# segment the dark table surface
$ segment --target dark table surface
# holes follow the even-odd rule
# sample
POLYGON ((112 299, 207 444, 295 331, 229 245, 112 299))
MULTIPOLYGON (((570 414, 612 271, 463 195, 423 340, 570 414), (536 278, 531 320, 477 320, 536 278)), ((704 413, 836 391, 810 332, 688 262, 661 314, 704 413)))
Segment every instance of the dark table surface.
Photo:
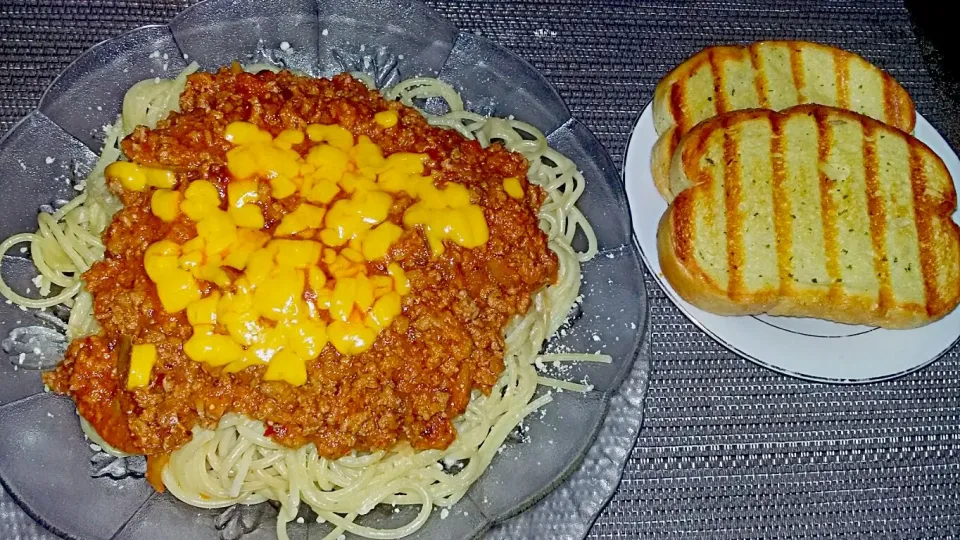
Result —
MULTIPOLYGON (((653 359, 643 427, 617 494, 590 533, 593 538, 806 538, 810 537, 949 538, 960 536, 960 355, 956 349, 931 366, 897 381, 857 387, 838 387, 802 382, 760 369, 724 350, 681 316, 646 275, 651 297, 651 340, 653 359)), ((433 0, 428 2, 462 29, 487 35, 529 60, 555 84, 573 112, 595 132, 619 164, 633 121, 649 100, 655 83, 668 69, 705 45, 770 38, 799 38, 832 43, 859 52, 896 76, 915 97, 919 109, 957 149, 960 138, 960 57, 952 55, 953 20, 938 3, 916 1, 918 28, 903 4, 894 0, 867 2, 840 0, 650 2, 565 0, 433 0)), ((146 23, 165 22, 188 3, 177 0, 109 0, 93 2, 1 0, 0 5, 0 130, 5 130, 34 106, 43 88, 74 57, 98 41, 146 23)), ((24 515, 8 511, 13 503, 0 493, 0 513, 13 516, 0 521, 0 539, 51 538, 24 515)))

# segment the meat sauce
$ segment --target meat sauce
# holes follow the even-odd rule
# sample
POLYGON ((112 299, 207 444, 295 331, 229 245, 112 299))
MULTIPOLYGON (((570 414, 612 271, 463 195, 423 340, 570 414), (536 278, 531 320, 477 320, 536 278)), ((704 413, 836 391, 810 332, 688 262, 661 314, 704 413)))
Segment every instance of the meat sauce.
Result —
MULTIPOLYGON (((224 413, 235 412, 266 422, 268 436, 290 448, 313 442, 323 457, 336 458, 355 450, 389 449, 402 440, 419 449, 443 449, 457 437, 452 421, 463 413, 474 389, 488 393, 504 368, 504 327, 513 316, 527 312, 533 292, 556 280, 557 261, 536 218, 545 194, 540 188, 528 184, 520 201, 504 193, 503 178, 526 178, 527 161, 497 144, 486 149, 454 132, 430 126, 416 110, 385 99, 346 74, 329 79, 300 78, 288 72, 249 74, 234 67, 215 73, 191 74, 180 100, 181 110, 151 129, 141 126, 121 143, 125 154, 136 163, 175 171, 182 191, 189 182, 203 178, 215 183, 223 194, 231 178, 226 166, 224 129, 231 121, 249 121, 275 135, 284 129, 302 129, 309 123, 338 124, 357 136, 366 135, 385 153, 412 152, 428 154, 427 171, 438 175, 437 186, 456 181, 470 189, 472 201, 482 207, 490 231, 485 246, 469 250, 447 242, 443 255, 433 256, 421 229, 407 231, 383 261, 367 263, 383 272, 387 262, 399 262, 410 280, 411 292, 403 300, 402 315, 379 335, 370 350, 355 356, 340 355, 329 343, 307 366, 308 380, 302 387, 263 379, 263 365, 231 374, 188 358, 182 348, 192 331, 184 313, 165 313, 142 262, 148 245, 165 238, 181 244, 198 234, 193 223, 181 218, 166 224, 150 212, 150 192, 127 192, 115 181, 109 187, 125 203, 103 235, 107 255, 83 276, 95 300, 95 316, 103 328, 100 334, 73 341, 62 363, 44 379, 53 390, 73 397, 80 412, 109 444, 128 452, 145 453, 157 463, 190 439, 193 426, 213 428, 224 413), (126 368, 119 352, 124 342, 156 344, 158 355, 148 386, 126 390, 126 368), (396 109, 400 122, 387 129, 373 121, 375 112, 396 109)), ((296 195, 278 201, 262 188, 260 201, 269 231, 300 202, 296 195)), ((407 202, 399 198, 388 219, 399 224, 407 202)))

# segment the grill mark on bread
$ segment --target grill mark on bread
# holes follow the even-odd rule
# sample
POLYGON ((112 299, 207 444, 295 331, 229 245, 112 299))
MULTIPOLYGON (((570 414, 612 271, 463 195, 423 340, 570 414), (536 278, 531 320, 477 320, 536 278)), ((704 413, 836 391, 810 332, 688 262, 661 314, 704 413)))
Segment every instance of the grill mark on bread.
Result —
POLYGON ((679 260, 690 262, 688 268, 695 268, 698 275, 706 282, 720 286, 719 282, 706 272, 696 260, 693 247, 694 239, 697 233, 704 234, 708 233, 696 230, 696 208, 699 203, 704 209, 703 221, 706 230, 712 230, 716 219, 717 208, 712 200, 715 179, 712 170, 705 170, 694 156, 707 152, 710 144, 710 130, 705 127, 716 120, 705 121, 703 129, 692 131, 680 150, 683 169, 693 176, 692 182, 698 189, 687 189, 676 195, 674 202, 674 233, 678 239, 677 251, 679 260), (685 228, 684 221, 689 221, 685 228))
POLYGON ((887 73, 858 54, 811 42, 774 40, 757 42, 742 46, 727 45, 704 48, 677 66, 659 81, 654 92, 653 111, 657 133, 661 135, 653 167, 653 175, 659 189, 668 201, 671 197, 666 187, 670 161, 679 145, 679 140, 698 123, 718 114, 723 109, 730 112, 736 104, 752 107, 782 109, 811 102, 820 93, 817 88, 806 88, 805 66, 811 53, 820 59, 828 52, 834 63, 825 74, 813 69, 819 62, 811 64, 811 82, 834 81, 836 88, 834 95, 824 97, 829 103, 855 108, 908 133, 913 132, 915 119, 913 101, 900 84, 887 73), (712 52, 714 61, 714 73, 719 67, 721 82, 741 88, 753 84, 757 96, 755 102, 737 99, 734 94, 716 90, 715 75, 707 72, 712 52), (675 126, 674 141, 664 139, 670 126, 675 126), (754 71, 750 73, 744 64, 749 57, 754 71), (844 70, 840 76, 829 71, 844 70))
POLYGON ((931 221, 932 210, 926 201, 925 189, 926 185, 926 179, 922 155, 918 151, 917 144, 908 144, 914 212, 919 246, 919 257, 926 301, 925 305, 927 314, 931 315, 938 311, 940 302, 936 280, 936 255, 932 250, 934 240, 931 221))
MULTIPOLYGON (((713 172, 705 170, 698 165, 696 170, 698 177, 696 181, 697 185, 704 186, 706 190, 699 195, 703 200, 701 202, 706 209, 704 217, 704 228, 708 231, 714 231, 717 218, 717 207, 713 200, 715 185, 714 187, 715 180, 713 172)), ((707 129, 702 132, 707 136, 701 137, 695 146, 698 148, 709 149, 710 139, 707 129)), ((693 216, 696 211, 695 203, 691 203, 690 210, 690 215, 693 216)), ((713 280, 713 276, 708 276, 708 279, 713 280)))
POLYGON ((730 107, 723 87, 723 76, 721 67, 717 63, 714 48, 708 51, 707 59, 711 72, 714 90, 713 94, 715 106, 716 114, 722 114, 729 111, 730 107))
POLYGON ((754 82, 760 108, 770 108, 769 100, 767 94, 767 84, 765 71, 762 67, 759 55, 759 45, 755 43, 748 47, 748 50, 752 66, 755 73, 754 82))
POLYGON ((884 72, 882 76, 883 84, 884 116, 883 121, 896 125, 899 124, 901 118, 899 92, 897 86, 899 86, 893 78, 884 72))
POLYGON ((671 114, 675 120, 676 132, 681 133, 685 132, 686 128, 686 120, 683 108, 685 96, 684 84, 677 82, 672 85, 670 91, 670 108, 671 114))
POLYGON ((876 139, 876 126, 871 122, 865 122, 861 120, 864 140, 863 149, 863 159, 865 171, 865 183, 871 241, 874 256, 873 263, 879 286, 878 303, 878 314, 883 316, 894 303, 889 261, 886 248, 886 211, 878 178, 879 162, 876 139))
POLYGON ((785 147, 782 135, 783 131, 783 125, 778 116, 774 115, 770 117, 772 134, 771 151, 773 214, 774 231, 779 281, 779 287, 781 295, 785 295, 787 290, 792 288, 791 278, 792 266, 790 254, 792 250, 792 237, 788 218, 790 214, 790 203, 785 184, 786 176, 784 159, 785 147))
POLYGON ((850 109, 850 104, 848 86, 850 56, 842 51, 835 51, 834 56, 835 83, 837 95, 837 102, 839 107, 845 109, 850 109))
POLYGON ((788 46, 791 69, 797 94, 797 102, 801 104, 807 102, 803 89, 805 81, 803 66, 803 62, 799 48, 792 44, 788 46))
POLYGON ((742 218, 739 207, 742 200, 741 169, 738 144, 740 133, 733 133, 727 121, 723 125, 724 184, 728 279, 728 296, 734 300, 738 299, 743 291, 743 273, 744 261, 742 231, 742 218))
POLYGON ((692 193, 685 193, 675 199, 673 203, 673 239, 678 259, 688 268, 700 268, 693 256, 693 239, 695 232, 694 206, 692 193))
MULTIPOLYGON (((798 90, 796 105, 810 102, 802 93, 805 80, 803 74, 803 51, 818 50, 829 50, 836 62, 837 55, 842 55, 847 66, 847 92, 848 100, 859 94, 857 88, 849 86, 850 70, 865 69, 879 73, 882 87, 879 89, 884 100, 885 113, 880 120, 910 133, 913 129, 915 117, 911 98, 897 81, 886 72, 862 56, 852 52, 821 44, 803 41, 772 40, 755 42, 749 45, 739 46, 726 45, 704 48, 673 69, 657 84, 654 101, 665 100, 666 107, 658 108, 664 114, 669 114, 675 126, 679 124, 681 133, 685 133, 697 123, 690 115, 683 112, 687 89, 692 77, 704 66, 711 51, 717 50, 719 54, 717 59, 721 64, 731 58, 742 58, 742 50, 747 50, 756 69, 763 63, 755 61, 762 48, 786 47, 793 77, 792 85, 798 90), (740 56, 731 51, 739 52, 740 56)), ((764 91, 768 101, 770 86, 765 86, 764 91)), ((768 108, 769 104, 761 103, 761 107, 768 108)))
POLYGON ((843 294, 839 285, 840 274, 838 260, 838 247, 836 225, 837 211, 831 192, 835 183, 824 171, 829 155, 832 144, 832 132, 824 109, 817 108, 814 112, 818 135, 818 157, 817 168, 819 180, 821 207, 822 230, 824 243, 825 264, 829 280, 829 286, 828 297, 836 298, 843 294))
POLYGON ((672 157, 675 153, 678 147, 683 136, 683 133, 679 127, 675 126, 672 131, 670 139, 668 142, 669 153, 667 155, 672 157))
MULTIPOLYGON (((779 315, 822 318, 852 324, 864 324, 893 328, 911 328, 939 320, 959 303, 956 253, 959 229, 949 217, 957 205, 949 174, 927 146, 900 131, 856 113, 818 105, 799 105, 780 113, 758 109, 727 113, 704 122, 680 143, 686 188, 679 193, 671 210, 670 244, 660 243, 661 261, 674 257, 674 265, 664 264, 664 275, 684 299, 712 313, 739 315, 774 311, 779 315), (780 297, 766 297, 766 291, 776 291, 772 283, 761 289, 747 289, 746 268, 742 269, 739 295, 733 295, 721 273, 731 274, 727 237, 707 240, 713 253, 700 254, 698 234, 727 234, 727 226, 717 231, 709 224, 730 215, 740 219, 740 248, 744 260, 753 262, 745 244, 750 229, 744 229, 751 214, 730 211, 727 191, 716 184, 726 178, 726 162, 703 168, 698 167, 708 150, 716 161, 723 150, 723 134, 761 118, 769 119, 771 174, 774 230, 779 228, 784 207, 788 216, 797 200, 812 202, 822 187, 824 171, 837 180, 830 194, 835 210, 833 229, 838 250, 845 226, 840 226, 846 206, 836 188, 845 184, 834 172, 859 161, 855 182, 864 181, 864 198, 851 194, 849 203, 869 215, 855 218, 857 233, 851 237, 863 261, 851 277, 836 284, 836 296, 824 289, 823 262, 815 262, 822 270, 804 278, 820 278, 820 287, 796 289, 796 279, 780 280, 780 297), (870 193, 878 198, 886 218, 893 219, 894 208, 884 192, 887 172, 883 165, 890 157, 883 137, 901 139, 906 143, 893 171, 901 182, 910 181, 904 207, 917 230, 916 237, 910 230, 909 238, 894 237, 894 225, 885 223, 879 235, 870 220, 879 217, 871 211, 870 193), (799 200, 779 193, 791 180, 793 120, 803 114, 803 123, 814 121, 799 132, 809 142, 803 167, 818 166, 816 185, 799 200), (877 251, 873 234, 882 239, 889 271, 890 305, 884 310, 878 309, 880 276, 868 274, 877 251), (863 298, 863 281, 878 291, 873 298, 863 298), (823 168, 822 143, 829 147, 826 163, 832 168, 823 168), (910 298, 900 298, 898 289, 905 278, 904 291, 910 298), (900 264, 893 258, 898 246, 903 249, 900 264), (951 272, 942 283, 941 271, 951 272), (940 233, 945 219, 948 232, 940 233), (949 188, 941 193, 944 178, 949 188), (909 170, 910 178, 902 178, 905 169, 909 170), (946 249, 950 256, 941 255, 939 249, 946 249), (817 158, 810 155, 816 148, 817 158)), ((826 238, 813 238, 813 243, 804 244, 791 230, 785 234, 777 233, 777 238, 769 239, 775 249, 779 274, 796 266, 790 258, 794 250, 825 249, 826 238)), ((748 175, 744 159, 739 160, 741 195, 748 175)), ((843 269, 847 261, 836 255, 833 263, 843 269)), ((742 132, 732 131, 734 137, 742 137, 742 132)), ((746 141, 737 140, 740 150, 746 141)))

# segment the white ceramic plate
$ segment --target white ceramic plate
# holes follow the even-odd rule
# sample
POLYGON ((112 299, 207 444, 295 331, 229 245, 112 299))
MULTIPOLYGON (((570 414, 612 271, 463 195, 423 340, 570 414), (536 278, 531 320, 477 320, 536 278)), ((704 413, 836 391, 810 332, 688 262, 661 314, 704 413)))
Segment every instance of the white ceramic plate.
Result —
MULTIPOLYGON (((895 378, 925 366, 947 352, 960 338, 960 308, 936 323, 912 330, 891 330, 834 323, 815 319, 762 316, 720 316, 705 312, 683 301, 662 275, 656 245, 657 225, 667 205, 654 186, 650 170, 651 152, 657 137, 653 122, 652 108, 648 104, 634 129, 629 142, 624 167, 624 176, 635 236, 645 262, 665 292, 687 317, 715 339, 731 350, 760 365, 788 375, 815 381, 838 383, 863 383, 895 378)), ((940 134, 918 113, 915 136, 932 148, 944 161, 956 183, 960 177, 960 160, 940 134)), ((958 221, 959 211, 953 218, 958 221)))

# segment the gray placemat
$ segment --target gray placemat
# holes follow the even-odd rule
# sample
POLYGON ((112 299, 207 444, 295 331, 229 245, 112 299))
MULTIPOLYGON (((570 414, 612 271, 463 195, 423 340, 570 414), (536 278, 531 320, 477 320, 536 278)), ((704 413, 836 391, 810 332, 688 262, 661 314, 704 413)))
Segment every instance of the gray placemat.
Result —
MULTIPOLYGON (((955 350, 929 368, 895 382, 845 388, 799 382, 759 368, 727 352, 686 321, 646 275, 651 304, 653 362, 643 428, 618 492, 591 532, 593 538, 795 538, 806 537, 947 538, 960 535, 960 351, 955 350)), ((697 50, 710 44, 772 38, 797 38, 825 41, 859 52, 893 74, 912 94, 921 112, 957 146, 955 105, 943 101, 926 69, 905 8, 897 1, 682 2, 614 2, 566 0, 498 2, 471 0, 429 2, 459 27, 490 37, 532 62, 555 84, 575 115, 589 125, 619 162, 634 121, 663 73, 697 50)), ((39 5, 4 0, 0 8, 0 130, 4 130, 34 106, 43 87, 69 60, 94 43, 140 24, 166 21, 183 6, 174 1, 44 1, 39 5)), ((52 538, 17 511, 6 495, 0 493, 0 538, 52 538)))

